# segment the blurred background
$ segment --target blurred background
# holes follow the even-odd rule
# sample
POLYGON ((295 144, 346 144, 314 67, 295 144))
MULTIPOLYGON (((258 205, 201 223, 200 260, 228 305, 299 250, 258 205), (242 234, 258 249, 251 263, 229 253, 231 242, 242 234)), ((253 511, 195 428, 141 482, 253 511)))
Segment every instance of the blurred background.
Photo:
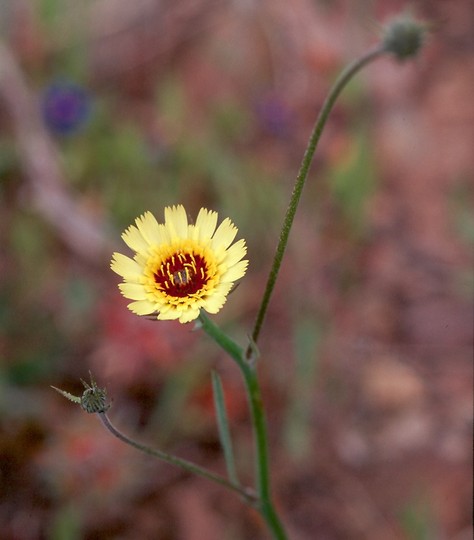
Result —
MULTIPOLYGON (((216 368, 223 379, 241 477, 252 483, 251 436, 243 386, 231 361, 191 325, 143 320, 129 312, 108 264, 115 248, 127 252, 119 233, 147 209, 162 219, 164 206, 182 202, 193 218, 203 205, 233 219, 249 246, 250 271, 215 320, 243 344, 252 327, 287 203, 312 125, 330 85, 344 65, 377 42, 382 21, 408 6, 399 0, 134 0, 0 0, 0 538, 7 540, 148 539, 171 540, 239 540, 268 538, 259 517, 232 494, 124 446, 103 429, 99 421, 51 390, 50 384, 79 395, 90 370, 114 402, 109 415, 118 427, 137 439, 224 473, 225 469, 217 437, 209 372, 216 368)), ((364 70, 344 92, 329 119, 303 197, 261 340, 261 377, 269 425, 275 499, 293 540, 466 540, 471 537, 473 276, 474 204, 474 14, 470 0, 412 2, 413 11, 433 29, 419 58, 404 65, 385 57, 364 70)))

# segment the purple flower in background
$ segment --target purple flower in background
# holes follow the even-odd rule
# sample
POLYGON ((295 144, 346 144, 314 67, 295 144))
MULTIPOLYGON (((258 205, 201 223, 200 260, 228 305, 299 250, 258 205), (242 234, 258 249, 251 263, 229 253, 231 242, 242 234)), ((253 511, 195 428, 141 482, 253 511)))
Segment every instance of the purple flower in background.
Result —
POLYGON ((273 135, 279 137, 287 137, 291 129, 292 117, 291 111, 285 102, 275 94, 271 93, 262 98, 257 104, 256 109, 256 114, 259 120, 261 126, 264 130, 273 135))
POLYGON ((89 93, 82 87, 74 83, 67 81, 57 81, 47 87, 43 95, 42 104, 42 111, 44 120, 49 129, 53 132, 62 135, 68 135, 77 132, 85 123, 89 116, 91 104, 89 93))

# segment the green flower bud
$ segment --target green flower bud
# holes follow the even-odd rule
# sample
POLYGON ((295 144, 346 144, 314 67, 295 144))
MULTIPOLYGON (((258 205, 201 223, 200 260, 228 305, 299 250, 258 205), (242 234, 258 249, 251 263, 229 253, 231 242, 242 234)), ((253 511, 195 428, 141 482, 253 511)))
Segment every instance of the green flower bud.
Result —
POLYGON ((52 388, 71 401, 80 405, 82 409, 89 413, 102 413, 107 411, 110 407, 110 405, 107 401, 107 392, 105 388, 103 389, 99 388, 90 374, 91 380, 90 385, 81 379, 81 381, 85 389, 81 397, 73 395, 65 391, 52 386, 52 388))
POLYGON ((82 380, 85 390, 82 395, 80 404, 82 409, 89 413, 102 413, 108 410, 110 406, 107 402, 107 392, 105 388, 99 388, 91 376, 91 385, 82 380))
POLYGON ((393 53, 399 60, 404 60, 408 58, 416 56, 424 42, 426 31, 426 25, 417 21, 408 14, 403 14, 391 20, 386 26, 384 30, 382 42, 386 51, 393 53))

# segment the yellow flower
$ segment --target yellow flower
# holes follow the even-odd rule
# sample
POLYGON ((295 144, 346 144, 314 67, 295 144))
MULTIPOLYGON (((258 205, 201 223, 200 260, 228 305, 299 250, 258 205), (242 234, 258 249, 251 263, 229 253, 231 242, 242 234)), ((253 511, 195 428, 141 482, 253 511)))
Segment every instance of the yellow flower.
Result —
POLYGON ((143 213, 122 235, 122 239, 135 253, 133 259, 119 253, 114 253, 111 264, 112 270, 124 278, 124 282, 118 285, 124 297, 135 301, 127 307, 137 315, 156 315, 157 319, 178 319, 182 324, 197 318, 201 309, 216 314, 222 307, 235 281, 242 277, 246 272, 248 261, 243 259, 247 251, 245 241, 241 239, 231 246, 238 230, 227 217, 217 228, 217 213, 203 208, 199 212, 195 225, 189 224, 183 205, 164 208, 165 224, 160 224, 150 212, 143 213))

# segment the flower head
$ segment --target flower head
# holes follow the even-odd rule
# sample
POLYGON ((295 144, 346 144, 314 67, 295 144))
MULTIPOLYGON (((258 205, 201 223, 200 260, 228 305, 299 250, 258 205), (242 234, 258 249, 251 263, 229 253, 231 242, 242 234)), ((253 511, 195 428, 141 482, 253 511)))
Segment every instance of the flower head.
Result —
POLYGON ((248 261, 242 260, 246 253, 246 245, 243 239, 231 245, 238 231, 228 217, 217 227, 217 213, 204 209, 200 210, 195 224, 189 224, 184 206, 165 207, 165 224, 160 224, 150 212, 143 213, 122 235, 123 240, 135 253, 133 259, 119 253, 113 253, 111 269, 125 279, 119 286, 123 296, 135 301, 128 305, 130 310, 139 315, 156 315, 157 319, 178 319, 183 324, 197 318, 201 309, 216 314, 222 307, 235 282, 245 274, 248 261))

